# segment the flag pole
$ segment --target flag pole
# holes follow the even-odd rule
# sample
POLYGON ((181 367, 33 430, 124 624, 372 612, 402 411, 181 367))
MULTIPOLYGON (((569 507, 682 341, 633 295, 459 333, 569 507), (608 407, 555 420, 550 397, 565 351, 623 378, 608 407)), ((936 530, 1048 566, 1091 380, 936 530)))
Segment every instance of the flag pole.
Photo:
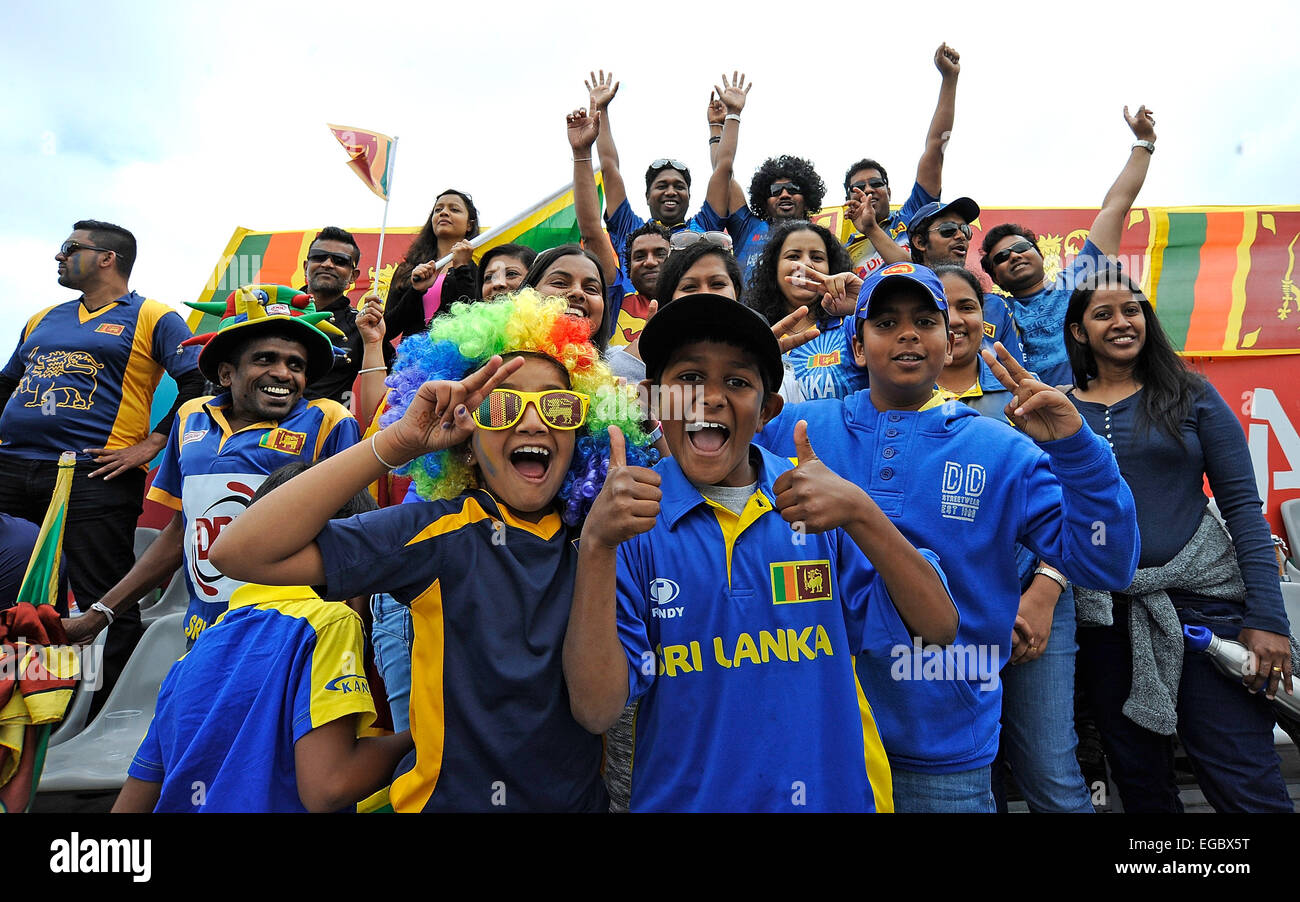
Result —
POLYGON ((386 167, 385 180, 385 204, 382 218, 373 278, 371 282, 370 290, 374 291, 382 271, 382 258, 386 227, 387 216, 391 194, 392 176, 395 170, 395 163, 396 151, 399 140, 398 136, 394 136, 386 167))

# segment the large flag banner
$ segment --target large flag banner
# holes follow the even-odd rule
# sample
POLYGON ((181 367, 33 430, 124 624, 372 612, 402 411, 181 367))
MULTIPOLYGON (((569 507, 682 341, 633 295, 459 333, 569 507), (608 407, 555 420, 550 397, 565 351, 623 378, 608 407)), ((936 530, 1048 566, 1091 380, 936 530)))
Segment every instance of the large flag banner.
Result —
POLYGON ((388 200, 390 169, 394 138, 372 131, 328 124, 332 133, 347 151, 350 158, 348 164, 372 192, 384 199, 388 200))

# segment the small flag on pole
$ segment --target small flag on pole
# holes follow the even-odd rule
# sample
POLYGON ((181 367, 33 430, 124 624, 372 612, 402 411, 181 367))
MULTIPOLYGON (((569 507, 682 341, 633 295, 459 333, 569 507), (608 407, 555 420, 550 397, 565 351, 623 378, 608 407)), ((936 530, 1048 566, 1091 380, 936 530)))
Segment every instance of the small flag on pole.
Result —
POLYGON ((388 199, 390 171, 389 165, 395 139, 377 132, 328 124, 330 130, 347 151, 350 157, 348 164, 373 193, 384 199, 388 199))

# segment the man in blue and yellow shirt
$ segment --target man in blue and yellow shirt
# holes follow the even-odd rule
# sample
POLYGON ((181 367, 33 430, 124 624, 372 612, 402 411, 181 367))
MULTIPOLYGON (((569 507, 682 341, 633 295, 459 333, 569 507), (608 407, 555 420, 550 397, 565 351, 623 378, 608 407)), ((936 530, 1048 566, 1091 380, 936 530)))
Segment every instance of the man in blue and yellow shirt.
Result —
MULTIPOLYGON (((84 609, 121 579, 132 562, 136 520, 141 512, 147 464, 162 448, 179 405, 203 392, 203 379, 196 369, 197 353, 179 346, 192 335, 180 315, 159 301, 144 298, 127 287, 137 250, 134 235, 117 225, 92 220, 75 222, 73 231, 56 254, 59 285, 82 292, 81 298, 38 311, 27 323, 0 378, 0 511, 40 524, 52 495, 60 453, 75 450, 78 458, 63 539, 70 583, 84 609), (151 429, 149 419, 154 393, 165 370, 179 383, 176 405, 151 429)), ((138 609, 124 610, 108 637, 106 649, 105 694, 141 633, 138 609)))

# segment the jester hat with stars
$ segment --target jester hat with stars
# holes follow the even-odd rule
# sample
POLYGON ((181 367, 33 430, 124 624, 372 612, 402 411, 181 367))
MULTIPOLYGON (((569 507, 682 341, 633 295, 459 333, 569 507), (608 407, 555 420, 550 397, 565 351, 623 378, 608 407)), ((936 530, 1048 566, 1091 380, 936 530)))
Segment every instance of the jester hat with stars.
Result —
POLYGON ((220 362, 231 360, 231 353, 239 344, 261 332, 279 333, 287 328, 306 347, 308 354, 307 381, 311 383, 329 371, 336 356, 345 356, 346 352, 334 346, 330 337, 345 338, 344 333, 330 322, 331 312, 316 312, 311 295, 283 285, 246 285, 231 292, 225 302, 186 302, 189 307, 207 314, 222 317, 217 331, 189 338, 182 345, 202 345, 198 366, 203 375, 214 384, 219 383, 218 370, 220 362))

